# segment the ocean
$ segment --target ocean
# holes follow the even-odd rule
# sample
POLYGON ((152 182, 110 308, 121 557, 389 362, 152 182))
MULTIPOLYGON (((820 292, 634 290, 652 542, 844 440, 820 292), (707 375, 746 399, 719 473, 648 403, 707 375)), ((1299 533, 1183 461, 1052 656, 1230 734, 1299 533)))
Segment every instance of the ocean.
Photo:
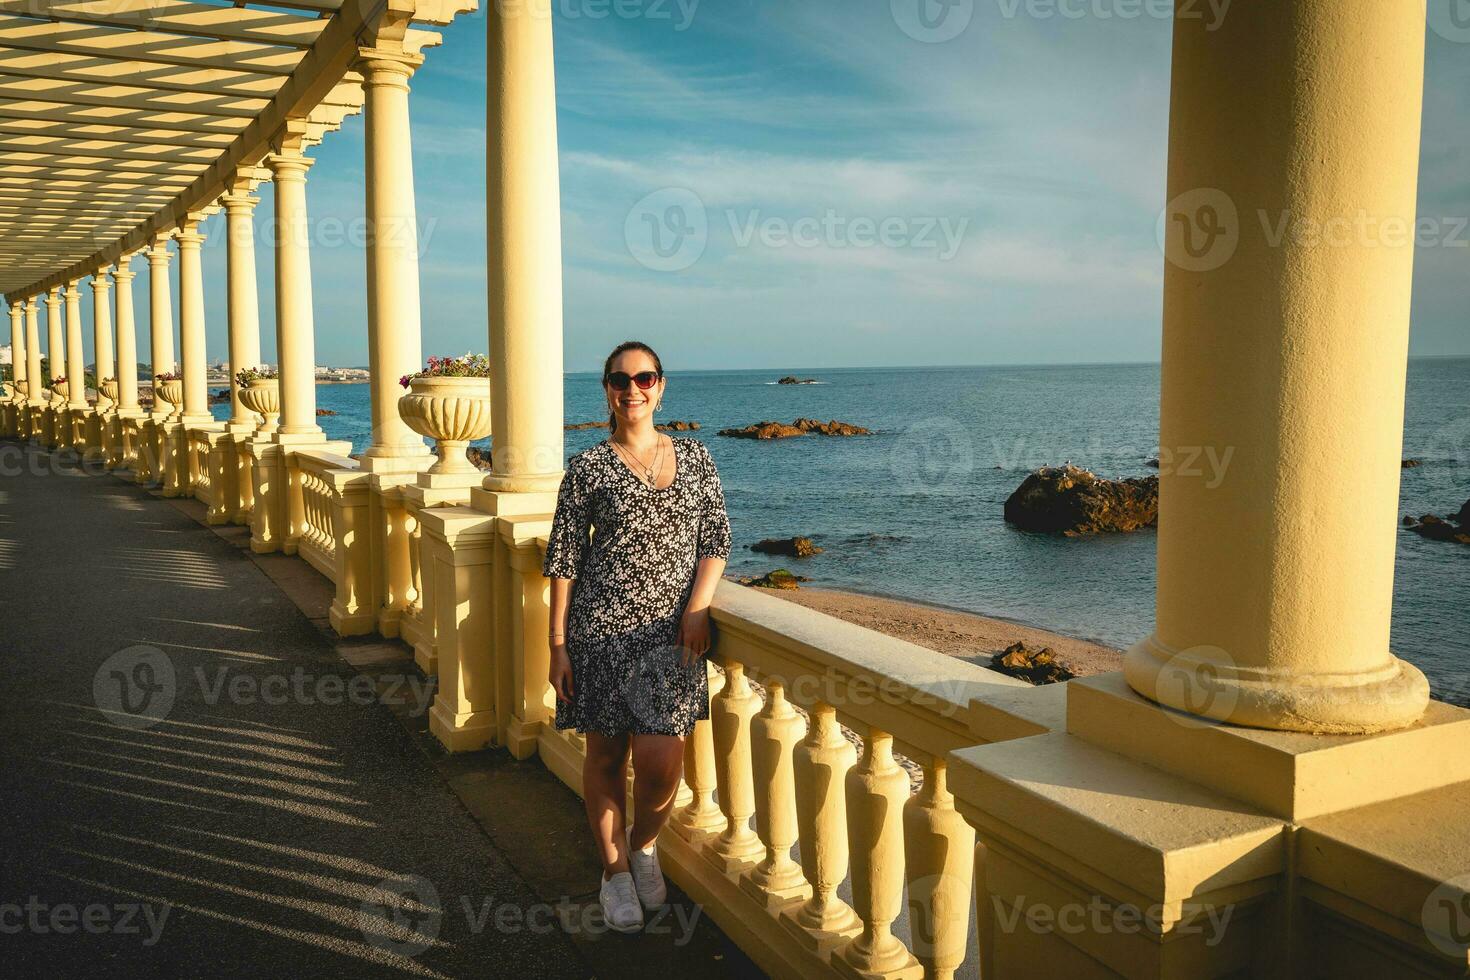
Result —
MULTIPOLYGON (((817 585, 924 602, 1033 625, 1123 648, 1151 630, 1155 583, 1155 536, 1152 531, 1079 540, 1018 533, 1002 521, 1002 504, 1032 468, 1069 461, 1109 477, 1145 476, 1157 446, 1159 370, 1157 365, 1068 366, 724 371, 671 371, 660 420, 697 420, 721 471, 735 542, 730 571, 759 574, 785 564, 817 585), (790 422, 798 417, 841 420, 875 430, 872 437, 836 438, 813 436, 767 442, 717 437, 717 430, 764 420, 790 422), (811 536, 825 551, 808 559, 779 559, 750 552, 748 546, 764 537, 811 536), (819 380, 815 385, 777 385, 784 374, 819 380)), ((1395 652, 1429 674, 1436 696, 1470 706, 1470 547, 1427 540, 1399 529, 1392 642, 1395 652)), ((1470 495, 1470 358, 1410 360, 1403 456, 1422 459, 1423 465, 1403 471, 1400 514, 1454 514, 1470 495)), ((368 387, 363 385, 318 386, 318 406, 340 413, 319 419, 329 436, 364 448, 369 436, 368 387)), ((597 374, 566 377, 566 420, 573 423, 607 418, 597 374)), ((606 430, 567 431, 568 456, 602 440, 606 430)))

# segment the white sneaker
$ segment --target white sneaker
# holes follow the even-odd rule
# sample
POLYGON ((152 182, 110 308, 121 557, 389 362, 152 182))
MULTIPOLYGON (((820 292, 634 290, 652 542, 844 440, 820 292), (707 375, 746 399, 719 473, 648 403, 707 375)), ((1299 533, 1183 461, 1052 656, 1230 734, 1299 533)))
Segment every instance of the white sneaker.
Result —
POLYGON ((620 872, 602 880, 599 898, 604 920, 608 927, 617 931, 627 933, 639 931, 644 925, 643 914, 635 890, 632 875, 627 872, 620 872))
POLYGON ((646 852, 635 849, 631 844, 631 827, 628 831, 629 863, 638 898, 644 909, 652 910, 665 904, 667 900, 667 887, 659 863, 656 844, 646 852))

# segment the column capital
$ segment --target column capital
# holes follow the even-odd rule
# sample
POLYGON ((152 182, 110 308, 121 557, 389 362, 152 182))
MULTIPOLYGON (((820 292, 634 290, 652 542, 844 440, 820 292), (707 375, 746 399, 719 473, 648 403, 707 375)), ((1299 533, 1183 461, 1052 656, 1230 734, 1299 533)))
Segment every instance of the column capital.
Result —
POLYGON ((27 311, 33 314, 37 312, 37 296, 32 296, 24 300, 24 306, 27 311))
POLYGON ((227 215, 235 215, 240 214, 251 215, 260 202, 260 198, 251 193, 249 189, 242 187, 236 187, 220 196, 219 200, 227 215))
POLYGON ((350 66, 357 71, 363 76, 365 87, 392 86, 407 89, 407 81, 426 60, 422 54, 382 47, 360 46, 350 66))
POLYGON ((79 293, 78 286, 81 279, 73 279, 68 282, 65 287, 64 294, 68 302, 76 302, 79 298, 79 293))
POLYGON ((130 282, 135 278, 136 274, 129 266, 120 264, 110 273, 115 283, 125 283, 130 282))
POLYGON ((62 300, 64 286, 58 285, 53 287, 45 293, 46 299, 45 301, 48 306, 59 306, 62 300))
POLYGON ((180 249, 184 250, 197 251, 207 238, 198 231, 199 226, 197 222, 190 221, 185 223, 174 235, 180 249))
POLYGON ((156 235, 152 244, 144 252, 151 267, 167 267, 171 256, 166 245, 172 233, 156 235))
POLYGON ((112 265, 107 265, 99 268, 94 272, 91 285, 95 291, 104 291, 111 288, 111 283, 107 277, 112 273, 112 265))
POLYGON ((289 148, 284 152, 271 153, 264 160, 271 171, 273 179, 276 183, 292 181, 301 182, 305 180, 306 173, 316 161, 304 155, 304 148, 289 148))

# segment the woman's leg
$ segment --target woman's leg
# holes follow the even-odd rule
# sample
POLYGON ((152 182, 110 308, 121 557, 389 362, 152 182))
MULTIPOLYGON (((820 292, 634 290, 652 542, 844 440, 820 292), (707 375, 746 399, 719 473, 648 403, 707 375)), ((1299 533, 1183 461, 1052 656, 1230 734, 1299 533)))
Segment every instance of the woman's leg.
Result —
POLYGON ((629 870, 625 839, 626 769, 629 752, 629 735, 609 736, 590 731, 585 734, 586 748, 583 776, 583 793, 587 816, 599 857, 608 876, 629 870))
POLYGON ((677 736, 639 734, 632 737, 632 754, 634 770, 634 823, 631 840, 634 848, 644 849, 655 840, 671 813, 682 772, 685 740, 677 736))

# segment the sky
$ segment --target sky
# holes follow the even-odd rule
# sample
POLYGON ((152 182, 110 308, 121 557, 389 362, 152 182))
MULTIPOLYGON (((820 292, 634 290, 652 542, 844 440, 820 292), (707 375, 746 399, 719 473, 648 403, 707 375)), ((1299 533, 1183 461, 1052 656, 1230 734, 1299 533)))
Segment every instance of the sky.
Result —
MULTIPOLYGON (((1036 0, 938 0, 555 0, 567 371, 598 371, 607 350, 624 339, 644 339, 675 369, 1158 361, 1164 260, 1155 233, 1165 193, 1171 25, 1155 0, 1070 0, 1061 7, 1036 0)), ((484 203, 484 16, 458 18, 414 78, 411 105, 420 236, 424 354, 486 351, 484 203)), ((1470 37, 1430 29, 1419 214, 1440 230, 1418 248, 1411 339, 1413 355, 1470 354, 1470 229, 1470 37)), ((355 116, 317 148, 308 182, 318 364, 366 365, 363 120, 355 116)), ((208 221, 204 264, 209 357, 227 356, 223 219, 208 221)), ((269 184, 256 215, 264 361, 275 361, 269 184)), ((140 358, 147 358, 147 263, 134 260, 140 358)), ((84 335, 91 360, 90 289, 83 287, 84 335)))

